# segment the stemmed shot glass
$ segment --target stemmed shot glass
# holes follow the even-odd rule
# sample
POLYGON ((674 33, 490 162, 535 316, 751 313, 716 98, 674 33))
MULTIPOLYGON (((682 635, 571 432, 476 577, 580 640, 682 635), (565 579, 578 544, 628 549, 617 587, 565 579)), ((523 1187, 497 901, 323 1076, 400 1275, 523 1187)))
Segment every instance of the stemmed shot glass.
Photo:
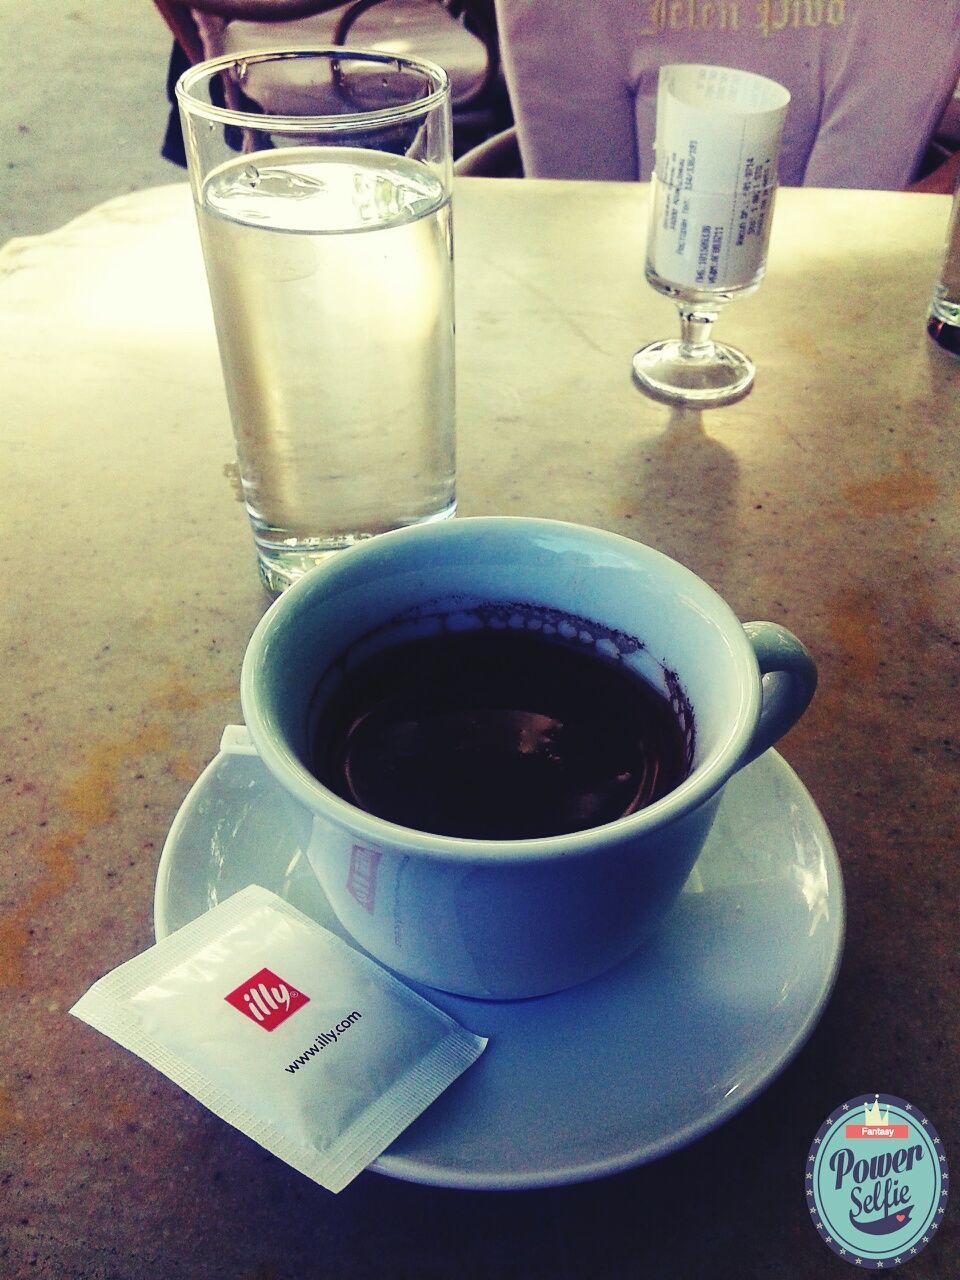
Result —
POLYGON ((712 340, 711 330, 724 304, 754 292, 764 277, 777 181, 777 160, 789 93, 784 87, 764 77, 724 67, 681 64, 661 68, 658 88, 655 171, 652 177, 646 279, 655 290, 676 302, 680 318, 680 337, 656 341, 642 348, 633 358, 633 373, 640 386, 655 398, 671 403, 707 406, 731 403, 745 395, 753 383, 755 368, 749 357, 735 347, 712 340))

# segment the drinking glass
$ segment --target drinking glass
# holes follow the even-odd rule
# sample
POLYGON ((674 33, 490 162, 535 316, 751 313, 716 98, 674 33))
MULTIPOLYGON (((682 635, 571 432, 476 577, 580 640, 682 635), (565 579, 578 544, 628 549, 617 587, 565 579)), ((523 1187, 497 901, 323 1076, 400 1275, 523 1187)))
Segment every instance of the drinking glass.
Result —
POLYGON ((960 181, 954 193, 947 231, 946 245, 941 272, 935 285, 927 317, 927 332, 940 347, 955 356, 960 356, 960 181))
POLYGON ((445 71, 431 63, 384 53, 336 48, 302 48, 217 58, 191 68, 177 84, 193 193, 245 500, 264 584, 275 594, 331 553, 384 531, 451 516, 455 508, 454 334, 451 208, 452 167, 449 86, 445 71))
POLYGON ((651 179, 650 218, 645 273, 648 284, 678 305, 681 337, 652 342, 634 354, 633 369, 636 380, 651 395, 671 403, 705 406, 729 403, 747 394, 756 373, 752 360, 737 348, 712 340, 712 329, 723 305, 756 291, 765 273, 776 186, 777 153, 789 94, 783 87, 763 77, 726 68, 684 65, 662 68, 658 93, 655 171, 651 179))
MULTIPOLYGON (((753 383, 756 368, 748 355, 733 346, 712 340, 712 327, 725 304, 755 292, 764 276, 776 184, 764 185, 752 193, 758 199, 747 226, 755 225, 750 267, 746 270, 720 267, 720 252, 713 252, 714 236, 701 230, 698 239, 698 280, 693 284, 664 276, 657 268, 657 233, 673 193, 654 176, 651 181, 652 210, 645 277, 653 288, 676 303, 680 321, 680 337, 656 341, 639 350, 633 358, 634 375, 643 387, 671 403, 710 405, 731 402, 744 396, 753 383)), ((714 211, 700 227, 716 227, 714 211)), ((739 222, 736 213, 725 221, 739 222)))

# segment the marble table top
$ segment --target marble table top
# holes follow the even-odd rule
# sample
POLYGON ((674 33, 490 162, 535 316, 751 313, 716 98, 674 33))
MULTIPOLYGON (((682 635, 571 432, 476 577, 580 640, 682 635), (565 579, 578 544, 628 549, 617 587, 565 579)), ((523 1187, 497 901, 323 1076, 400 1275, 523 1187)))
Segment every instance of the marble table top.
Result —
MULTIPOLYGON (((151 1069, 66 1014, 94 979, 153 942, 152 903, 159 849, 185 794, 240 713, 237 683, 245 643, 266 606, 243 509, 189 194, 185 184, 113 200, 49 236, 13 241, 0 251, 0 354, 3 560, 2 839, 0 858, 0 1276, 278 1280, 295 1275, 407 1278, 801 1277, 850 1274, 816 1237, 803 1196, 803 1169, 816 1128, 845 1098, 887 1091, 921 1106, 960 1162, 958 1015, 960 564, 960 367, 924 335, 926 304, 940 264, 949 206, 946 197, 783 189, 778 198, 767 278, 756 295, 729 307, 716 331, 755 358, 757 385, 742 403, 704 412, 673 410, 644 397, 630 381, 630 356, 644 341, 676 331, 674 309, 644 284, 645 186, 463 179, 455 192, 458 341, 459 513, 532 514, 603 526, 656 546, 686 563, 724 595, 741 618, 780 620, 802 637, 819 662, 822 683, 810 711, 779 748, 819 805, 836 843, 847 889, 847 946, 833 998, 807 1045, 763 1095, 722 1128, 666 1159, 593 1183, 527 1192, 466 1192, 423 1187, 367 1173, 334 1198, 224 1125, 151 1069)), ((917 1280, 960 1271, 960 1228, 954 1203, 938 1238, 910 1266, 917 1280)))

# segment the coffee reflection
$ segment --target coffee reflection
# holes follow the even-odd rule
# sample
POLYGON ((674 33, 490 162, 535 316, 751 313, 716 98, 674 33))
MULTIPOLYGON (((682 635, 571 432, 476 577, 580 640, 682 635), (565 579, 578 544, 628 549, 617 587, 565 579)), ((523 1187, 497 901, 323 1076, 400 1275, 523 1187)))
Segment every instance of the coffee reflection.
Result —
POLYGON ((522 628, 481 626, 465 630, 447 630, 380 648, 348 669, 336 690, 320 704, 313 723, 311 766, 319 781, 346 800, 379 818, 418 830, 448 836, 495 840, 549 837, 603 825, 658 801, 687 777, 692 759, 692 712, 678 691, 668 699, 621 658, 576 637, 522 628))

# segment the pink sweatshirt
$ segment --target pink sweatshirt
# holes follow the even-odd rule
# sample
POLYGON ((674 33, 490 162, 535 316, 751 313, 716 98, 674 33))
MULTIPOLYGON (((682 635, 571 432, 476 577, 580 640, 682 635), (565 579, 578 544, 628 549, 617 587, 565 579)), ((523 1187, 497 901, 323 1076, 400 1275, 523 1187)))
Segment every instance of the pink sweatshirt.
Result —
POLYGON ((781 82, 791 93, 780 156, 779 181, 792 185, 901 189, 910 181, 960 76, 960 0, 496 0, 504 60, 526 173, 531 177, 645 180, 652 170, 657 76, 660 65, 677 62, 711 63, 754 71, 781 82))

